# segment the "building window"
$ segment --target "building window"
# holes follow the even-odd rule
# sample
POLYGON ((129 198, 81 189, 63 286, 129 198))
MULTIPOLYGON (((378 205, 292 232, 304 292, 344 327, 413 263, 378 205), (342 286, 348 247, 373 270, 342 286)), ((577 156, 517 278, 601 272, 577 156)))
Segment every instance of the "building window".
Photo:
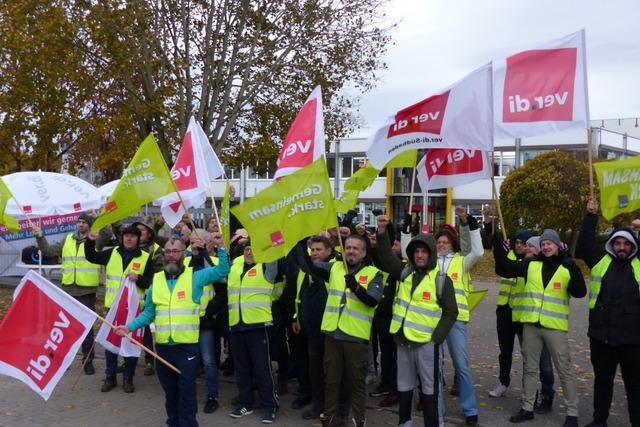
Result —
POLYGON ((348 156, 350 157, 343 157, 341 162, 342 164, 341 177, 346 178, 351 176, 353 171, 352 164, 352 157, 348 156))

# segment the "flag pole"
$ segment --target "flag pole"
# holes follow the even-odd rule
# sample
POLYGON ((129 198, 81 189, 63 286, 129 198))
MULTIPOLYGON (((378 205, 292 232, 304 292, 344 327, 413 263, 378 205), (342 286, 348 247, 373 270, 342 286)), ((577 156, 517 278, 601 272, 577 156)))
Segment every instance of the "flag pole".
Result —
POLYGON ((592 129, 590 126, 587 131, 588 154, 589 174, 589 188, 590 200, 594 200, 595 196, 594 195, 594 187, 593 172, 592 139, 592 129))
POLYGON ((340 226, 338 223, 337 231, 339 244, 341 251, 343 264, 345 269, 345 274, 348 274, 349 270, 348 269, 348 265, 345 256, 345 252, 343 243, 342 238, 340 232, 340 226))
POLYGON ((187 218, 189 222, 193 228, 193 232, 197 235, 196 236, 202 239, 202 236, 198 235, 197 228, 195 224, 187 207, 182 198, 180 193, 174 180, 172 179, 173 186, 176 193, 182 206, 185 211, 187 218))
POLYGON ((212 202, 212 206, 216 220, 218 224, 218 227, 220 227, 220 221, 218 212, 214 196, 212 187, 210 182, 209 188, 210 194, 210 195, 212 202))
MULTIPOLYGON (((493 170, 495 162, 495 153, 492 149, 491 154, 491 164, 490 162, 492 185, 492 200, 495 207, 496 193, 495 185, 493 182, 493 177, 494 175, 493 170)), ((494 220, 492 218, 492 235, 496 234, 495 233, 495 229, 496 225, 494 220)))
POLYGON ((493 175, 491 179, 494 198, 494 201, 496 205, 499 217, 500 224, 502 230, 503 240, 507 241, 506 227, 505 229, 504 221, 501 210, 499 199, 497 196, 497 191, 494 178, 493 175))
MULTIPOLYGON (((148 348, 131 337, 131 334, 125 334, 124 337, 128 339, 131 343, 145 350, 145 351, 153 356, 168 367, 177 373, 181 375, 181 371, 174 366, 155 352, 148 348)), ((98 319, 114 330, 116 330, 116 326, 101 316, 95 313, 98 319)))

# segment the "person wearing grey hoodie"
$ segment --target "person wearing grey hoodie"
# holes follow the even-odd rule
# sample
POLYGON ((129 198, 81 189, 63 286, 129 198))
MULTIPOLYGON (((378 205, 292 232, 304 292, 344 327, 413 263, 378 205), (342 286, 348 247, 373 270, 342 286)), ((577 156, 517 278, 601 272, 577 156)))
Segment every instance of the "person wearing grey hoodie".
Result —
POLYGON ((640 370, 637 363, 640 358, 640 289, 638 285, 640 277, 640 261, 637 256, 638 252, 638 244, 632 230, 627 228, 615 228, 609 236, 603 249, 596 244, 596 231, 598 219, 598 203, 592 199, 587 206, 587 213, 584 218, 580 232, 576 253, 579 258, 583 259, 591 271, 591 277, 589 297, 589 322, 588 333, 590 341, 591 361, 594 371, 593 420, 587 427, 605 427, 609 413, 613 392, 613 384, 619 364, 627 395, 628 409, 631 426, 640 427, 640 370))
POLYGON ((442 387, 442 344, 458 316, 458 309, 452 280, 438 268, 435 238, 430 234, 419 234, 412 239, 406 249, 408 260, 407 266, 393 254, 387 229, 390 220, 384 215, 378 216, 377 249, 378 256, 384 268, 398 283, 393 305, 393 316, 390 329, 397 344, 397 383, 399 398, 399 426, 411 425, 413 390, 416 385, 416 378, 420 378, 420 389, 422 397, 425 427, 436 427, 441 424, 443 415, 440 403, 442 387))

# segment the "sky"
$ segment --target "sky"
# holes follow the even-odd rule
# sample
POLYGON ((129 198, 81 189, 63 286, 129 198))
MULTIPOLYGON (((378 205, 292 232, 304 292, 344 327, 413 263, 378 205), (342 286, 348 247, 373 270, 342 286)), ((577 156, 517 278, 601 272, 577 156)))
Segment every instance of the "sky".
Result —
POLYGON ((383 58, 388 68, 379 72, 380 78, 375 89, 360 96, 359 114, 363 121, 363 126, 351 136, 366 136, 397 110, 437 93, 489 61, 533 48, 552 40, 585 28, 586 32, 588 88, 591 119, 640 117, 640 0, 615 0, 609 1, 581 0, 393 0, 386 7, 387 17, 398 25, 391 33, 393 41, 383 58))

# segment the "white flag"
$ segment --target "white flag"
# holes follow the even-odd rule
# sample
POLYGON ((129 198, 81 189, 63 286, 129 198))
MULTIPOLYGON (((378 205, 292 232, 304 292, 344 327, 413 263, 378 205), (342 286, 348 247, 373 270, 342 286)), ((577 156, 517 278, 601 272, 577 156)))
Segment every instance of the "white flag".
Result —
POLYGON ((455 148, 489 151, 493 150, 492 127, 491 84, 491 65, 487 64, 471 73, 458 82, 438 94, 425 99, 396 113, 385 122, 369 140, 369 147, 366 154, 373 166, 381 170, 387 162, 402 152, 414 149, 455 148))
POLYGON ((325 153, 325 142, 322 101, 321 92, 321 87, 317 86, 305 102, 290 127, 283 143, 278 159, 278 168, 274 176, 277 179, 290 174, 312 163, 325 153))
MULTIPOLYGON (((187 208, 202 206, 210 192, 211 181, 223 175, 224 169, 201 127, 196 120, 192 117, 176 160, 171 170, 172 177, 187 208)), ((177 194, 173 193, 160 199, 162 215, 169 226, 174 227, 182 218, 185 212, 177 194)))
MULTIPOLYGON (((126 278, 119 289, 114 302, 107 314, 106 320, 115 326, 128 324, 131 321, 142 311, 140 305, 140 299, 136 289, 135 283, 126 278)), ((102 345, 106 350, 124 357, 139 357, 142 348, 132 343, 127 339, 116 335, 110 327, 104 322, 100 328, 95 338, 96 343, 102 345)), ((141 344, 143 342, 144 332, 144 328, 140 328, 132 333, 132 337, 141 344)))
POLYGON ((509 138, 530 137, 572 129, 588 129, 589 119, 585 43, 585 31, 583 30, 545 44, 538 48, 520 52, 503 59, 493 61, 493 95, 495 126, 495 137, 500 138, 509 138))
POLYGON ((427 151, 417 166, 417 175, 419 183, 423 191, 434 189, 446 188, 466 184, 482 179, 491 178, 492 172, 486 153, 478 150, 454 149, 432 149, 427 151))

